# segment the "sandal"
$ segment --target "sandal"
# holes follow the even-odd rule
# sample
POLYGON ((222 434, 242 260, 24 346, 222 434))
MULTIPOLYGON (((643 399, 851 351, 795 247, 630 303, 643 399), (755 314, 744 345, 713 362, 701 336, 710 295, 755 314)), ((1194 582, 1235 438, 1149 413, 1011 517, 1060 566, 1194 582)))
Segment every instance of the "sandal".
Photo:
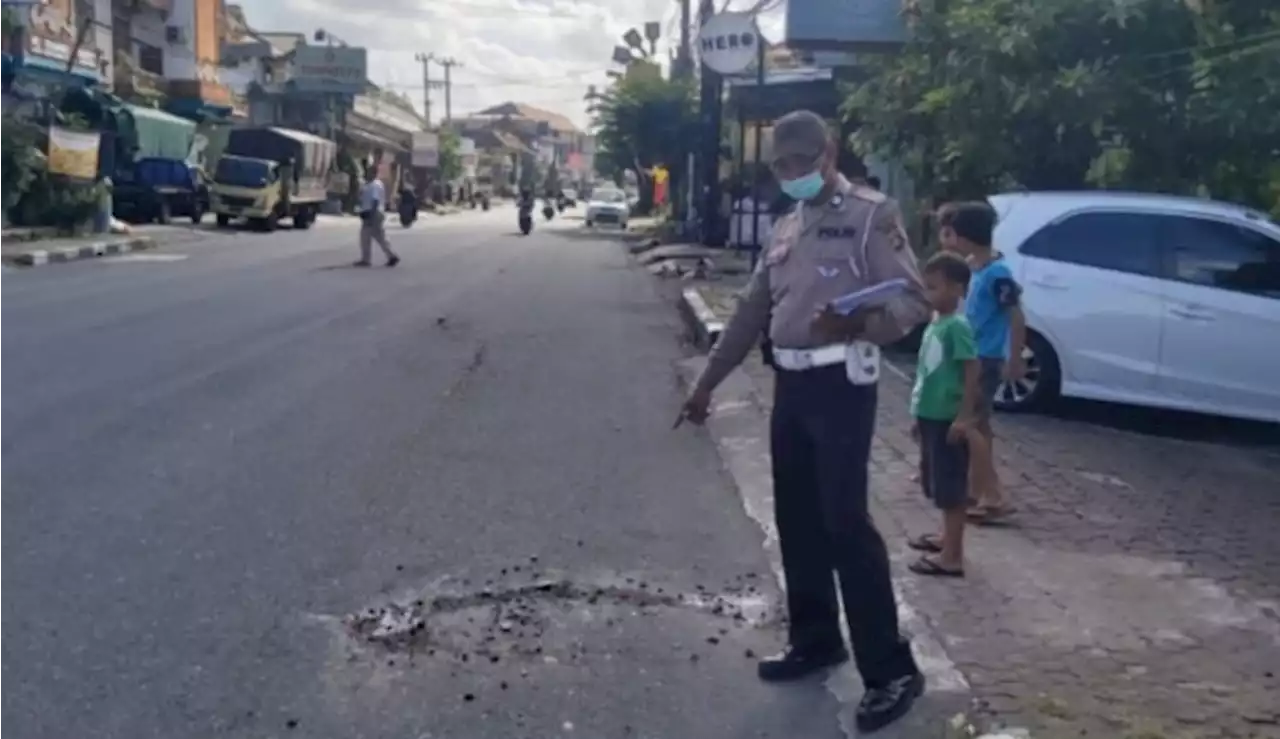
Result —
POLYGON ((951 569, 944 566, 932 557, 927 556, 923 556, 909 565, 908 568, 911 572, 925 576, 956 578, 961 578, 965 577, 965 573, 963 569, 951 569))
POLYGON ((1007 505, 998 505, 980 504, 967 509, 967 517, 970 523, 981 526, 995 526, 1008 524, 1008 520, 1015 511, 1014 507, 1007 505))
POLYGON ((935 554, 941 552, 941 546, 939 538, 936 534, 922 534, 908 540, 907 544, 909 548, 916 551, 935 554))

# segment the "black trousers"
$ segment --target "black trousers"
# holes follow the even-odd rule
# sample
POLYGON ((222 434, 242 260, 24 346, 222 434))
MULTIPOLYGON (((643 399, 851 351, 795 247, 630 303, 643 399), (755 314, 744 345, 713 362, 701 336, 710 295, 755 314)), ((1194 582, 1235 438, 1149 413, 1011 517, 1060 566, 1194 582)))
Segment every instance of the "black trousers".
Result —
POLYGON ((868 511, 868 461, 874 429, 877 396, 876 385, 857 386, 848 381, 843 363, 804 371, 777 371, 771 425, 771 445, 776 521, 783 560, 789 615, 790 642, 793 648, 818 650, 841 646, 835 574, 838 578, 857 667, 866 685, 875 686, 917 670, 908 640, 901 636, 886 546, 868 511))

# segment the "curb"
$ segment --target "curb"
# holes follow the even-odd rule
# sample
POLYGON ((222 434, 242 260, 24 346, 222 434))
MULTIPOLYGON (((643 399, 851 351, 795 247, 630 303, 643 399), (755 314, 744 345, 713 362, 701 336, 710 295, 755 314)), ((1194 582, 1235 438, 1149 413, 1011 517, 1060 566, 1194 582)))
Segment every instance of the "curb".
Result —
MULTIPOLYGON (((750 378, 736 370, 717 389, 712 413, 705 426, 746 515, 758 525, 764 536, 763 548, 780 591, 786 592, 773 509, 773 494, 766 420, 762 401, 750 378)), ((959 736, 970 737, 974 734, 956 731, 953 723, 971 709, 972 692, 967 680, 947 655, 943 640, 906 598, 899 574, 906 563, 902 554, 890 549, 901 628, 911 635, 918 664, 927 677, 928 689, 910 715, 876 734, 885 739, 916 739, 959 736)), ((839 724, 846 736, 855 737, 853 718, 863 688, 855 667, 850 663, 831 672, 824 685, 839 704, 839 724)), ((872 514, 888 540, 906 537, 901 527, 872 493, 869 501, 872 514)), ((705 364, 705 357, 698 356, 678 362, 677 378, 684 389, 692 386, 705 364)))
POLYGON ((682 291, 678 305, 680 315, 695 346, 704 351, 709 350, 719 338, 724 328, 724 324, 707 305, 700 292, 695 287, 688 287, 682 291))
POLYGON ((37 249, 3 256, 3 264, 29 267, 83 260, 105 256, 109 256, 150 249, 156 247, 156 240, 150 237, 141 236, 123 240, 94 242, 76 247, 67 247, 47 250, 37 249))

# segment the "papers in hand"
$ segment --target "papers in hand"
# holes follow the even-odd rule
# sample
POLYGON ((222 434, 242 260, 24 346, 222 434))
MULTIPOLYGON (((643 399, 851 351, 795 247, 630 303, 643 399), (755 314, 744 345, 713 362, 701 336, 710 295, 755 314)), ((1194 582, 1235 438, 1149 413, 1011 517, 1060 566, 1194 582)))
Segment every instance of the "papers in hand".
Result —
POLYGON ((898 278, 880 283, 842 296, 833 300, 830 304, 833 310, 843 315, 848 315, 860 308, 881 304, 905 291, 910 283, 904 278, 898 278))

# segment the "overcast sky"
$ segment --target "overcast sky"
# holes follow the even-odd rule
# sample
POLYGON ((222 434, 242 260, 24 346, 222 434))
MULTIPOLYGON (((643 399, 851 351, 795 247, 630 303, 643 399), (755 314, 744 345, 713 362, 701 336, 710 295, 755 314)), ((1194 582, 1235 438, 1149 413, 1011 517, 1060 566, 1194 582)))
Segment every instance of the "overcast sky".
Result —
MULTIPOLYGON (((668 43, 675 45, 678 35, 678 3, 673 0, 240 0, 250 25, 260 31, 312 32, 321 27, 349 44, 368 47, 371 80, 409 95, 421 110, 422 68, 414 59, 415 52, 429 52, 461 62, 453 71, 453 108, 455 117, 510 100, 558 111, 585 128, 589 120, 583 100, 588 84, 604 85, 613 47, 628 29, 652 20, 660 20, 668 37, 659 42, 659 55, 666 57, 668 43)), ((445 112, 443 91, 432 92, 432 120, 439 121, 445 112)), ((766 37, 780 37, 780 17, 776 12, 763 23, 766 37)), ((443 69, 433 64, 432 77, 440 80, 443 69)), ((748 0, 734 0, 733 6, 750 6, 748 0)))

